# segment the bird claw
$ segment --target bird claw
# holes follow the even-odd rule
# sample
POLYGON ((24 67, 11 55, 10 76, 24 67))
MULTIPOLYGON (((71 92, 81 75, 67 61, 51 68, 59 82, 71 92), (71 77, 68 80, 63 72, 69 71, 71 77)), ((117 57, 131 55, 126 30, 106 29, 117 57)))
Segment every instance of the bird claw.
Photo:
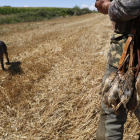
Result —
POLYGON ((119 111, 117 111, 115 105, 111 104, 112 107, 115 112, 116 115, 120 114, 119 113, 119 111))
POLYGON ((116 110, 118 110, 122 104, 122 102, 121 102, 116 106, 116 110))
POLYGON ((98 104, 99 107, 101 107, 101 99, 98 104))
POLYGON ((108 109, 109 109, 109 105, 106 105, 108 109))
POLYGON ((114 105, 112 103, 111 105, 114 111, 116 111, 116 109, 114 105))

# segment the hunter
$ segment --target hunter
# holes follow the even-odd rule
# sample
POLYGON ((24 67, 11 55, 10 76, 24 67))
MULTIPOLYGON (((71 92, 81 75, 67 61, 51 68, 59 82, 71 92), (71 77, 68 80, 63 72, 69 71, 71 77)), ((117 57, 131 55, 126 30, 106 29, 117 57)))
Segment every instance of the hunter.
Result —
MULTIPOLYGON (((114 1, 106 0, 97 0, 95 4, 95 6, 98 10, 99 11, 104 14, 108 14, 113 24, 114 33, 111 39, 110 45, 111 44, 107 57, 107 65, 104 77, 102 83, 102 87, 104 83, 106 78, 110 75, 110 73, 117 71, 122 53, 125 46, 125 44, 129 34, 131 33, 132 21, 140 15, 140 0, 112 0, 114 1)), ((118 115, 116 115, 114 111, 110 106, 109 110, 103 102, 101 104, 101 111, 100 120, 97 131, 97 140, 122 140, 123 138, 124 124, 125 123, 127 118, 127 114, 124 108, 120 110, 118 115)))

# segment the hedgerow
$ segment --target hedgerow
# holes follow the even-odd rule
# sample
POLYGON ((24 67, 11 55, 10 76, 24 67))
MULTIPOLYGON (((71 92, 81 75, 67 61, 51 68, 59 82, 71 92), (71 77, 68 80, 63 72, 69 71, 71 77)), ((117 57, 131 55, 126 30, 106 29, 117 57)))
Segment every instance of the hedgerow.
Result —
POLYGON ((81 9, 77 6, 73 7, 75 8, 22 8, 6 7, 0 7, 0 13, 6 16, 1 16, 0 19, 0 24, 6 24, 22 22, 28 22, 44 20, 48 20, 54 18, 56 18, 62 16, 62 17, 69 16, 77 15, 77 16, 89 13, 90 13, 94 12, 87 8, 81 9))

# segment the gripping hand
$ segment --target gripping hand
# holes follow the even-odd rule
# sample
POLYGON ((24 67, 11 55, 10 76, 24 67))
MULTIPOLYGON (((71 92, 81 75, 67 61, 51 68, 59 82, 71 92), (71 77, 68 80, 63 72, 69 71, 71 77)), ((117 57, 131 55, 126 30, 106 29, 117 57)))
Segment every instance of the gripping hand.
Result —
POLYGON ((100 12, 104 14, 108 14, 108 9, 111 2, 109 1, 111 0, 97 0, 95 4, 95 6, 98 10, 100 12))

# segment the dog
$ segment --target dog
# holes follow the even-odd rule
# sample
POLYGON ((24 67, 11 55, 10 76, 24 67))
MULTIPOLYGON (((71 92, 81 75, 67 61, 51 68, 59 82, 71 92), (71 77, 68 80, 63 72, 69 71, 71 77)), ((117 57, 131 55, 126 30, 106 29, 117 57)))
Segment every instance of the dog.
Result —
POLYGON ((6 44, 2 41, 0 41, 0 55, 1 67, 4 71, 5 70, 3 62, 3 55, 5 54, 6 55, 7 63, 5 64, 10 64, 8 56, 7 48, 6 44))

